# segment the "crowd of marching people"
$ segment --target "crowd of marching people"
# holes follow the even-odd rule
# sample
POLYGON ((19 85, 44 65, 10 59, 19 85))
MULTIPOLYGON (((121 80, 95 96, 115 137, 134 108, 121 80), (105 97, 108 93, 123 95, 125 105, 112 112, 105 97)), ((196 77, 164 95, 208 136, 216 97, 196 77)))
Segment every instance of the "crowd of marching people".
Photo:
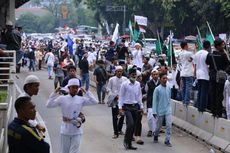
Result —
MULTIPOLYGON (((208 40, 203 41, 203 50, 195 51, 189 51, 188 44, 186 41, 180 42, 181 52, 173 58, 171 65, 168 65, 167 58, 164 54, 158 55, 151 52, 147 54, 143 49, 143 44, 139 43, 127 43, 124 38, 118 43, 111 41, 107 44, 101 42, 96 40, 87 43, 82 39, 76 39, 70 47, 69 39, 58 37, 53 40, 46 41, 29 38, 22 40, 20 47, 15 48, 16 52, 20 52, 17 62, 18 66, 27 67, 30 72, 47 68, 48 73, 47 78, 54 81, 54 86, 55 90, 50 96, 47 103, 47 108, 61 107, 63 119, 61 130, 61 142, 62 152, 79 152, 79 148, 81 139, 82 132, 81 125, 84 121, 84 114, 80 112, 83 106, 97 104, 97 100, 90 92, 90 81, 94 81, 96 85, 97 98, 99 104, 106 104, 111 107, 114 138, 115 139, 124 134, 124 147, 131 150, 138 149, 132 145, 133 139, 138 144, 143 145, 144 143, 141 138, 142 130, 142 117, 147 107, 147 122, 149 129, 147 135, 149 137, 153 137, 153 141, 157 144, 159 135, 162 130, 162 125, 165 125, 165 146, 172 146, 170 139, 172 124, 172 120, 171 99, 182 101, 185 108, 192 104, 201 112, 208 111, 212 113, 214 117, 221 117, 230 119, 230 76, 230 63, 228 55, 225 50, 225 42, 218 37, 214 42, 213 48, 208 40), (197 91, 197 99, 191 98, 192 92, 197 91), (122 130, 124 118, 126 122, 126 127, 125 134, 122 130), (90 80, 90 73, 93 73, 93 80, 90 80), (77 76, 78 67, 80 77, 77 76), (72 101, 68 104, 64 101, 72 101)), ((16 100, 15 107, 20 119, 15 119, 9 127, 12 132, 17 124, 23 124, 21 120, 35 119, 33 115, 27 119, 21 108, 36 107, 32 105, 30 97, 37 93, 28 93, 16 100)), ((25 92, 30 92, 26 87, 32 87, 27 84, 39 83, 39 79, 35 76, 30 77, 25 80, 25 92)), ((44 132, 44 127, 35 123, 35 127, 44 132)), ((38 143, 45 146, 47 151, 48 145, 37 138, 38 143)), ((9 135, 9 143, 14 141, 13 136, 9 135)), ((32 132, 25 127, 19 130, 26 130, 32 132)))

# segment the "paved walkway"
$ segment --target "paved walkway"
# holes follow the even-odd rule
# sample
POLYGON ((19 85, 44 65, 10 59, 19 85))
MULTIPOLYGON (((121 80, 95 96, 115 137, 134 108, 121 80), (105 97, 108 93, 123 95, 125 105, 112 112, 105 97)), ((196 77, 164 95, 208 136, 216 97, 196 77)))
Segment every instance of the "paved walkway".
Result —
MULTIPOLYGON (((124 148, 122 144, 123 140, 123 136, 121 136, 117 139, 112 139, 113 131, 112 124, 111 109, 105 105, 99 104, 92 106, 84 107, 83 111, 86 116, 86 122, 83 126, 84 131, 81 148, 81 153, 120 153, 127 152, 124 148)), ((36 107, 44 121, 48 129, 49 134, 51 138, 53 153, 60 153, 60 136, 59 132, 61 121, 61 112, 59 108, 49 109, 45 107, 47 99, 49 95, 54 89, 53 80, 49 80, 48 77, 47 72, 44 70, 34 72, 30 72, 26 69, 22 69, 21 73, 17 75, 16 82, 21 89, 25 78, 29 74, 34 74, 38 76, 41 80, 41 84, 40 89, 38 96, 33 97, 36 107)), ((164 140, 164 134, 161 134, 158 144, 154 144, 152 138, 146 137, 147 131, 147 126, 146 117, 144 117, 142 123, 143 126, 142 137, 145 143, 145 144, 141 146, 134 143, 133 144, 138 147, 138 150, 128 152, 145 153, 209 153, 210 147, 206 144, 197 140, 193 137, 182 131, 175 128, 173 128, 172 133, 172 143, 173 147, 169 148, 163 144, 164 140)), ((90 89, 95 95, 95 88, 90 89)), ((125 124, 123 130, 125 132, 125 124)))

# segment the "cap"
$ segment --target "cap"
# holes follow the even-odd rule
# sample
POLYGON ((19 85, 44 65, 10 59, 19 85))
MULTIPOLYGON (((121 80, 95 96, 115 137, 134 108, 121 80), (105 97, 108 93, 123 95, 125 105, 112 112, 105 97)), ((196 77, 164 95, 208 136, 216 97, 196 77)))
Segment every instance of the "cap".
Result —
POLYGON ((151 72, 152 73, 156 72, 157 74, 158 70, 154 68, 151 72))
POLYGON ((6 23, 6 25, 10 26, 14 26, 13 25, 12 21, 8 20, 6 23))
POLYGON ((137 76, 137 77, 142 75, 142 73, 138 70, 136 70, 137 76))
POLYGON ((115 69, 115 71, 119 70, 123 70, 123 67, 121 66, 116 66, 115 69))
POLYGON ((139 43, 135 43, 135 46, 140 46, 141 48, 141 44, 139 43))
POLYGON ((67 87, 74 86, 80 86, 80 82, 79 79, 75 78, 71 79, 68 81, 67 87))
POLYGON ((24 82, 24 85, 31 83, 40 83, 40 81, 38 77, 34 75, 30 75, 28 76, 27 76, 24 82))

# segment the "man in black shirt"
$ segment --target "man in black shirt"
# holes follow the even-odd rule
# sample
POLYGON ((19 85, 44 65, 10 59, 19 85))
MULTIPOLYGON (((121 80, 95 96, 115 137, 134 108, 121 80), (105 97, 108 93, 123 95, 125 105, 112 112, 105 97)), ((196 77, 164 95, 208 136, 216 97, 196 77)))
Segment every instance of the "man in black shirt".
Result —
POLYGON ((128 53, 128 49, 125 45, 125 39, 123 39, 122 42, 119 47, 118 46, 116 52, 117 50, 117 57, 119 62, 119 66, 120 65, 125 63, 126 56, 128 56, 129 52, 128 53))
POLYGON ((228 67, 230 63, 225 52, 224 53, 225 42, 219 38, 214 41, 214 45, 215 49, 213 52, 208 54, 206 60, 207 65, 209 65, 210 84, 209 85, 209 102, 208 106, 211 111, 215 117, 222 117, 223 104, 222 106, 223 97, 224 83, 216 82, 216 74, 217 72, 215 68, 214 63, 215 62, 218 71, 219 70, 223 70, 225 71, 227 67, 228 67))
POLYGON ((104 67, 104 61, 100 60, 99 59, 98 64, 99 66, 96 68, 93 74, 94 76, 94 80, 96 83, 97 92, 99 103, 99 104, 103 103, 102 104, 106 103, 104 101, 105 98, 106 88, 105 86, 106 86, 107 75, 106 71, 104 67))
POLYGON ((90 82, 89 77, 89 63, 87 59, 88 55, 88 54, 86 51, 83 56, 83 58, 80 62, 79 64, 80 72, 82 78, 81 82, 82 80, 82 86, 86 85, 85 90, 88 91, 89 89, 89 84, 90 84, 89 80, 90 82))

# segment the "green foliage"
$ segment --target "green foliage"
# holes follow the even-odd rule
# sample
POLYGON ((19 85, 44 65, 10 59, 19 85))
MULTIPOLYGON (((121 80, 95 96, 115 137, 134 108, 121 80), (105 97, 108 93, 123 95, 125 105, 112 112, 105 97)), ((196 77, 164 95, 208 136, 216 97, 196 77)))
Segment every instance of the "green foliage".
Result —
POLYGON ((16 24, 22 26, 24 31, 28 33, 36 33, 34 32, 40 33, 44 33, 53 32, 53 30, 55 26, 54 21, 54 16, 53 18, 52 14, 48 14, 44 16, 37 16, 33 14, 28 12, 29 13, 22 14, 18 20, 17 20, 16 24))
MULTIPOLYGON (((125 5, 127 9, 126 14, 126 26, 131 18, 132 21, 134 15, 142 15, 148 17, 148 21, 149 23, 147 31, 153 31, 156 38, 156 31, 160 29, 162 33, 166 28, 166 36, 169 32, 169 29, 173 30, 175 34, 179 37, 192 34, 197 35, 196 26, 200 27, 202 34, 206 32, 207 27, 206 25, 206 21, 209 21, 214 33, 226 32, 225 33, 230 31, 230 4, 229 0, 166 0, 109 0, 111 1, 103 0, 83 0, 90 10, 95 11, 95 18, 98 22, 102 24, 105 18, 109 24, 118 22, 121 26, 123 21, 123 12, 106 12, 106 5, 120 6, 125 5)), ((79 2, 80 0, 74 0, 79 2)))

